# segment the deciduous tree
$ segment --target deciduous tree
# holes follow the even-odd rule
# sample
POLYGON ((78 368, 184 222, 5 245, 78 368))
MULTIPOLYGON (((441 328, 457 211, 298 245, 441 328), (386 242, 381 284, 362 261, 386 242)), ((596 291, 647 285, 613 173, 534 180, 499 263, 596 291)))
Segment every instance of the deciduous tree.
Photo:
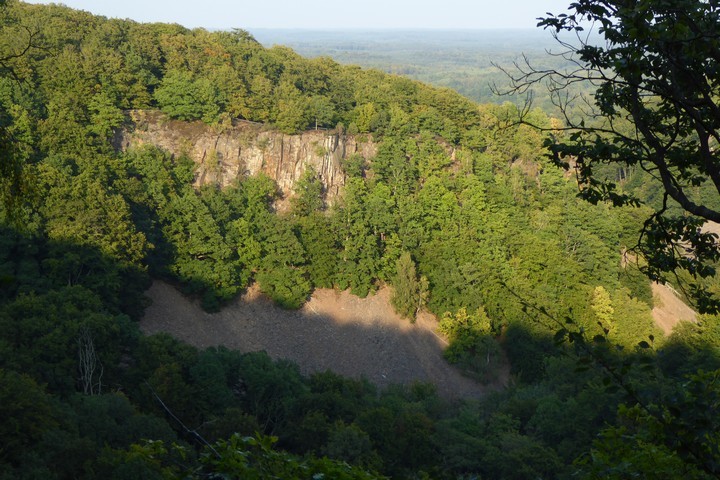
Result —
MULTIPOLYGON (((666 280, 666 272, 685 269, 698 278, 715 274, 712 263, 720 258, 717 236, 701 231, 700 226, 707 221, 720 222, 720 205, 716 200, 720 194, 720 75, 720 46, 717 33, 720 22, 720 4, 716 1, 692 0, 580 0, 570 4, 569 13, 540 18, 538 26, 552 30, 571 68, 563 71, 537 69, 526 63, 514 77, 514 93, 526 91, 538 82, 547 82, 556 105, 564 113, 567 135, 552 135, 546 144, 556 165, 575 169, 581 189, 580 195, 591 202, 610 201, 617 205, 639 202, 632 195, 620 190, 613 180, 603 176, 599 170, 604 164, 640 168, 656 181, 663 192, 662 205, 646 220, 640 247, 648 261, 646 272, 654 279, 666 280), (595 88, 593 99, 575 99, 567 92, 578 82, 590 82, 595 88), (707 201, 694 192, 699 188, 712 191, 714 200, 707 201), (597 26, 601 41, 584 31, 587 25, 597 26), (672 205, 678 206, 689 215, 670 215, 672 205), (572 113, 578 104, 584 114, 582 119, 572 113)), ((720 300, 697 287, 693 290, 700 310, 718 310, 720 300)), ((544 128, 557 133, 557 128, 544 128)))
POLYGON ((419 278, 416 271, 415 262, 413 261, 409 252, 404 252, 397 261, 396 266, 396 273, 392 280, 393 288, 394 289, 391 301, 397 313, 404 317, 410 319, 413 323, 417 314, 424 305, 427 300, 428 294, 428 282, 427 278, 423 276, 419 278))

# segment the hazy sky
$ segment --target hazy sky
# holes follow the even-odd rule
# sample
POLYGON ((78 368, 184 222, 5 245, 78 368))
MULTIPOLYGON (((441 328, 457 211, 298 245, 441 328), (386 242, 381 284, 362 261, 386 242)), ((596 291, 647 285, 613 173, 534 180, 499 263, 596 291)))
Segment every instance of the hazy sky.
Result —
MULTIPOLYGON (((565 12, 572 0, 378 0, 334 1, 324 2, 293 0, 65 0, 58 3, 110 17, 127 18, 142 22, 152 22, 156 21, 178 23, 188 27, 223 28, 295 28, 318 29, 368 28, 534 28, 537 23, 535 19, 548 11, 556 14, 565 12)), ((29 3, 52 3, 44 0, 30 0, 29 3)))

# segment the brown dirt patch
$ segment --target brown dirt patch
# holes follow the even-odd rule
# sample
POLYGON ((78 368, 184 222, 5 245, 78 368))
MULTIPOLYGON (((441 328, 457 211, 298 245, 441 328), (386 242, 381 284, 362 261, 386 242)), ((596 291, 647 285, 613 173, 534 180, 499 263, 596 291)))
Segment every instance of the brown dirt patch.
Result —
POLYGON ((655 322, 663 331, 667 337, 675 326, 681 321, 696 321, 696 313, 679 298, 672 290, 669 286, 653 282, 652 289, 655 305, 652 311, 652 315, 655 322))
POLYGON ((285 358, 297 363, 303 373, 331 370, 339 374, 355 378, 364 377, 381 387, 393 384, 409 384, 416 381, 433 383, 444 398, 477 398, 489 391, 499 389, 507 383, 509 367, 505 366, 498 376, 499 381, 491 385, 483 385, 462 375, 444 360, 441 354, 447 343, 436 333, 437 321, 431 314, 422 314, 414 325, 395 314, 389 303, 390 291, 386 288, 363 300, 349 293, 325 289, 317 290, 303 308, 297 311, 283 310, 264 297, 254 288, 216 314, 203 312, 198 303, 182 296, 174 287, 157 280, 146 293, 153 301, 140 324, 142 330, 148 334, 166 332, 199 348, 221 345, 244 352, 264 350, 273 358, 285 358))

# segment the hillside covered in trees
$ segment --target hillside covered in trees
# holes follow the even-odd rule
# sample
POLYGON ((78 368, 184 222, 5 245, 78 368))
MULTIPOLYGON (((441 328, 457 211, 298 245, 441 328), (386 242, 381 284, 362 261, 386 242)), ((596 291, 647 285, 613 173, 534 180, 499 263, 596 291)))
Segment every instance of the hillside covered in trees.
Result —
MULTIPOLYGON (((344 65, 358 65, 404 76, 440 87, 448 87, 479 103, 522 102, 523 96, 497 96, 493 90, 505 90, 509 85, 509 78, 496 66, 511 69, 514 63, 524 64, 526 60, 535 66, 545 69, 571 67, 573 63, 558 54, 562 49, 547 32, 537 29, 439 30, 324 30, 262 29, 251 29, 253 36, 265 46, 282 45, 289 46, 302 55, 310 58, 328 56, 344 65)), ((549 112, 558 113, 544 85, 538 85, 532 89, 534 104, 549 112)), ((578 84, 578 89, 591 93, 592 85, 578 84)), ((548 7, 540 6, 538 13, 548 7)))
MULTIPOLYGON (((0 5, 0 113, 3 197, 0 233, 0 462, 0 478, 207 478, 216 474, 236 478, 619 478, 650 469, 660 478, 711 478, 718 474, 717 382, 720 323, 710 314, 664 338, 650 317, 653 300, 642 257, 627 254, 651 208, 587 203, 577 197, 577 183, 544 157, 544 133, 525 125, 513 126, 514 105, 477 105, 449 89, 438 89, 398 76, 338 64, 327 58, 305 59, 285 47, 264 48, 245 31, 218 32, 97 17, 60 6, 37 6, 9 0, 0 5), (513 385, 480 401, 446 402, 430 384, 379 390, 367 381, 346 379, 328 371, 304 378, 292 363, 218 348, 198 350, 164 335, 143 336, 136 325, 147 304, 145 292, 154 277, 170 281, 213 312, 255 282, 270 299, 289 310, 300 307, 316 287, 346 289, 363 298, 387 283, 394 288, 394 308, 411 322, 421 308, 434 313, 451 344, 445 358, 481 382, 505 353, 512 367, 513 385), (247 120, 285 136, 320 127, 358 143, 374 142, 375 156, 350 155, 343 159, 344 188, 329 205, 319 173, 308 168, 294 186, 287 211, 277 212, 278 185, 266 175, 241 177, 226 187, 193 187, 196 165, 189 157, 146 145, 122 151, 113 143, 117 132, 128 127, 130 110, 161 111, 161 117, 186 122, 201 121, 219 133, 247 120), (570 331, 571 344, 558 345, 570 331)), ((651 204, 659 193, 644 184, 641 171, 622 172, 620 178, 651 204)), ((536 109, 525 117, 561 136, 563 123, 536 109)))

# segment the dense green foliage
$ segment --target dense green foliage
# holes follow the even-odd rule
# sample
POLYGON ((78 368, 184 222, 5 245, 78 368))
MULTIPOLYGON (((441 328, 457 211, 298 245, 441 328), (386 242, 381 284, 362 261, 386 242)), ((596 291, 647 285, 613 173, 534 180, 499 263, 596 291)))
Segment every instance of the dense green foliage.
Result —
MULTIPOLYGON (((357 65, 399 75, 440 87, 450 88, 478 103, 522 102, 522 95, 499 97, 495 94, 494 89, 503 89, 510 84, 507 77, 498 67, 510 69, 516 64, 524 64, 526 60, 538 68, 555 69, 572 68, 573 64, 560 55, 548 55, 548 51, 558 53, 562 51, 549 35, 539 30, 496 29, 482 30, 387 30, 383 29, 363 30, 323 30, 253 29, 252 34, 264 45, 287 45, 305 57, 330 57, 342 64, 357 65)), ((542 84, 532 88, 534 103, 548 113, 557 111, 547 90, 542 84)), ((591 87, 579 84, 574 92, 591 92, 591 87)), ((544 7, 538 6, 538 12, 542 12, 544 7)))
POLYGON ((426 277, 418 278, 415 265, 409 253, 405 252, 399 258, 396 264, 396 271, 395 275, 391 280, 394 289, 391 301, 396 311, 404 317, 414 320, 417 313, 425 304, 428 296, 428 282, 426 277))
MULTIPOLYGON (((718 319, 709 316, 664 340, 651 323, 649 282, 621 261, 621 251, 633 243, 647 209, 586 204, 576 197, 576 186, 542 156, 543 135, 526 127, 500 128, 518 113, 512 106, 477 106, 452 91, 435 89, 404 78, 339 65, 328 59, 305 60, 282 46, 266 50, 243 31, 213 33, 174 26, 105 19, 62 7, 9 2, 1 9, 0 60, 0 152, 13 168, 1 171, 4 192, 0 246, 0 478, 207 478, 211 476, 306 478, 556 478, 680 474, 696 479, 717 475, 716 372, 720 368, 718 319), (143 336, 137 326, 152 276, 168 279, 215 310, 254 281, 281 306, 297 309, 317 286, 347 288, 362 296, 392 282, 397 310, 410 318, 423 306, 442 317, 441 329, 452 342, 446 356, 474 376, 488 381, 508 359, 512 370, 510 387, 481 399, 450 403, 425 384, 379 390, 364 380, 345 379, 327 371, 303 378, 297 366, 259 353, 242 354, 221 348, 198 350, 164 335, 143 336), (239 118, 267 123, 285 132, 338 125, 378 146, 375 158, 350 157, 345 161, 346 185, 338 201, 327 208, 317 174, 307 171, 286 214, 275 213, 276 185, 268 177, 243 178, 224 190, 209 186, 193 189, 193 161, 149 146, 120 153, 112 144, 114 134, 131 108, 156 108, 177 119, 202 120, 220 129, 239 118), (651 338, 659 355, 649 355, 651 338)), ((534 110, 533 122, 555 128, 557 122, 534 110)))
POLYGON ((543 18, 538 25, 551 30, 566 50, 565 57, 575 60, 576 68, 562 71, 528 67, 516 75, 513 92, 521 91, 540 82, 550 82, 552 95, 567 119, 566 135, 552 137, 546 142, 555 164, 569 169, 572 162, 580 187, 580 195, 591 202, 610 201, 617 205, 637 204, 644 196, 618 186, 614 178, 607 178, 608 165, 620 170, 640 169, 650 174, 642 179, 659 193, 661 200, 645 223, 640 249, 648 263, 643 268, 651 278, 664 281, 681 270, 695 280, 688 287, 700 312, 720 312, 720 300, 702 279, 714 277, 720 254, 716 234, 701 229, 707 221, 720 223, 720 157, 717 150, 720 139, 720 84, 716 73, 720 68, 717 32, 720 21, 720 4, 701 0, 643 1, 638 2, 585 0, 571 4, 568 13, 543 18), (586 114, 582 119, 570 114, 572 103, 567 91, 580 83, 594 87, 593 99, 586 102, 586 114), (595 25, 605 42, 588 42, 585 32, 576 36, 576 42, 567 42, 567 36, 584 32, 587 25, 595 25), (675 213, 671 207, 679 208, 681 214, 675 213))

